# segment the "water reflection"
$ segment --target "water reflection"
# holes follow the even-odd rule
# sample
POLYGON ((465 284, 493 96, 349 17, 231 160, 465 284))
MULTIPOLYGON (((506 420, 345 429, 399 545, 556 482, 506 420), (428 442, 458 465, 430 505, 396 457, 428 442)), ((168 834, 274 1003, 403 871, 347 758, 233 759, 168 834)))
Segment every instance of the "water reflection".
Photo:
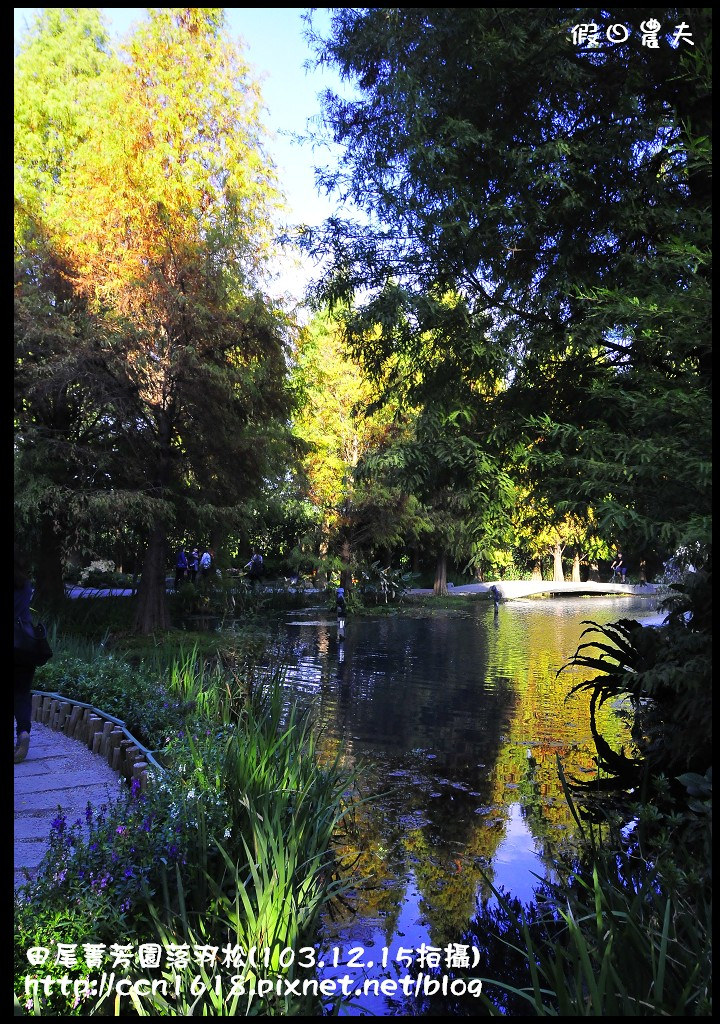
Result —
MULTIPOLYGON (((459 939, 480 906, 494 899, 489 883, 529 902, 535 882, 532 873, 555 880, 557 853, 574 843, 573 821, 558 778, 557 756, 570 776, 589 777, 594 769, 587 694, 564 701, 578 675, 557 672, 576 649, 587 619, 603 624, 621 617, 652 618, 655 604, 641 599, 560 599, 504 602, 497 612, 483 603, 466 613, 439 612, 416 617, 356 618, 348 621, 345 638, 338 638, 336 625, 316 610, 306 619, 297 615, 285 625, 282 641, 289 667, 285 683, 289 693, 312 713, 321 729, 321 745, 332 757, 342 739, 349 763, 360 767, 360 794, 379 798, 357 809, 346 849, 370 884, 356 895, 354 915, 342 914, 326 921, 327 949, 361 947, 377 966, 382 948, 419 947, 423 942, 441 948, 459 939)), ((619 746, 628 742, 625 724, 615 709, 605 706, 599 723, 606 737, 619 746)), ((369 996, 348 1011, 351 1015, 399 1013, 399 1004, 385 996, 369 996)), ((393 963, 382 969, 363 967, 363 975, 393 976, 393 963)), ((348 970, 345 959, 324 971, 337 978, 348 970)))

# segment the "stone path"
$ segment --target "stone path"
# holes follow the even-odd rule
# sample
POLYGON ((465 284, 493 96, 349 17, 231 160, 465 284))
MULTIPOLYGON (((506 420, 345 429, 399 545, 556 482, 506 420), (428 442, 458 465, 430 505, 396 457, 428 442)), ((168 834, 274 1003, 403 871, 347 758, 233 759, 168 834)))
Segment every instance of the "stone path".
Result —
POLYGON ((88 750, 85 745, 37 722, 33 722, 29 752, 25 760, 14 766, 14 859, 15 889, 26 881, 22 869, 26 867, 33 875, 48 845, 50 826, 60 807, 69 820, 83 819, 88 801, 96 807, 115 798, 119 792, 120 776, 109 767, 106 760, 88 750))
MULTIPOLYGON (((448 596, 488 593, 491 586, 495 585, 503 599, 508 600, 521 598, 543 593, 586 594, 593 593, 609 595, 626 595, 648 597, 653 597, 661 588, 654 584, 618 584, 594 582, 576 583, 568 581, 556 583, 551 581, 497 581, 484 583, 466 584, 455 586, 448 584, 448 596)), ((409 594, 424 595, 433 595, 433 588, 411 589, 409 594)))

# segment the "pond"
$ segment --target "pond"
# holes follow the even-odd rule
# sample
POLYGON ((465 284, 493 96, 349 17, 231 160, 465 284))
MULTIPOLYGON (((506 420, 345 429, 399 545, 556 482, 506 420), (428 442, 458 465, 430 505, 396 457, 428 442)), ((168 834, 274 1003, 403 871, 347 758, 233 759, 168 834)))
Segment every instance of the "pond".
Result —
MULTIPOLYGON (((360 794, 374 799, 358 809, 348 839, 348 855, 357 858, 356 870, 372 880, 368 888, 354 894, 351 908, 338 907, 326 921, 321 976, 338 979, 349 974, 355 993, 365 977, 377 981, 340 1012, 345 1015, 424 1015, 421 1003, 401 987, 380 989, 379 979, 402 979, 411 955, 414 967, 422 966, 422 949, 460 943, 476 913, 495 899, 491 885, 527 904, 539 877, 556 881, 556 856, 573 843, 575 824, 563 792, 557 766, 558 755, 568 777, 591 778, 595 771, 586 695, 564 699, 582 675, 568 671, 556 675, 577 648, 586 619, 602 624, 626 617, 657 623, 656 600, 644 598, 531 598, 503 603, 496 617, 485 601, 465 611, 424 611, 409 615, 348 618, 345 639, 338 639, 336 623, 323 607, 290 614, 282 628, 287 694, 312 713, 320 729, 322 753, 332 757, 342 742, 348 763, 358 768, 360 794)), ((618 710, 605 706, 600 722, 604 735, 618 747, 625 741, 627 725, 618 710)), ((479 963, 474 974, 502 978, 503 963, 479 963)))

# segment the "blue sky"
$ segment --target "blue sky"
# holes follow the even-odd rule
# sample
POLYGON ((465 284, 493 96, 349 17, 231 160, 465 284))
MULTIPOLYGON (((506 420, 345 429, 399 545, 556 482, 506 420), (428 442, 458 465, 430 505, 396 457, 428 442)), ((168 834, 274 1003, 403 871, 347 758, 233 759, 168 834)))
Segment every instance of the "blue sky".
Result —
MULTIPOLYGON (((241 39, 243 52, 259 79, 267 110, 265 123, 274 136, 269 148, 278 168, 279 178, 289 204, 288 222, 318 223, 333 211, 330 202, 316 193, 314 182, 313 164, 327 162, 327 154, 313 151, 309 145, 301 145, 291 139, 291 133, 306 134, 309 120, 319 116, 321 108, 319 95, 325 88, 342 89, 339 78, 328 70, 308 72, 303 65, 314 56, 304 36, 305 25, 300 17, 308 8, 226 8, 228 31, 233 40, 241 39)), ((115 42, 125 36, 133 25, 145 17, 146 8, 101 8, 115 42)), ((14 8, 14 32, 16 48, 26 26, 32 23, 34 8, 14 8)), ((307 278, 308 268, 284 277, 285 286, 296 291, 307 278)), ((316 9, 314 25, 321 30, 329 24, 329 9, 316 9)))

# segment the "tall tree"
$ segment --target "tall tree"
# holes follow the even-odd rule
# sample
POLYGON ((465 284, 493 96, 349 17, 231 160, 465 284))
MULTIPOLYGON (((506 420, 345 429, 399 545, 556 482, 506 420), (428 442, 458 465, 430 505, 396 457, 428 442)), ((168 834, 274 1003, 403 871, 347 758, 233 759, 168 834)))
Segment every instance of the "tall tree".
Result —
POLYGON ((334 8, 330 38, 317 41, 320 63, 332 63, 359 89, 354 99, 327 96, 327 123, 343 154, 340 167, 320 179, 366 211, 361 225, 333 219, 319 232, 305 234, 309 249, 330 257, 318 290, 323 299, 362 304, 362 316, 347 319, 351 336, 372 320, 383 326, 365 354, 370 367, 395 358, 399 345, 419 366, 423 347, 408 311, 423 297, 454 291, 465 299, 469 317, 485 319, 488 344, 507 356, 506 389, 498 393, 492 418, 527 449, 539 491, 562 511, 584 517, 592 506, 603 534, 639 545, 661 541, 667 547, 709 536, 709 393, 710 14, 706 9, 652 11, 657 47, 646 46, 640 27, 651 15, 644 9, 601 12, 587 9, 334 8), (598 46, 581 44, 572 27, 596 22, 598 46), (395 280, 402 286, 396 313, 389 315, 388 294, 395 280), (619 20, 629 27, 625 42, 606 31, 619 20))
POLYGON ((324 559, 330 551, 336 550, 344 564, 344 585, 350 585, 352 559, 378 545, 388 547, 396 540, 407 510, 407 496, 396 488, 373 488, 366 477, 361 483, 356 478, 356 471, 368 454, 386 445, 404 429, 396 420, 397 408, 377 408, 378 391, 343 346, 339 321, 318 312, 302 332, 296 356, 295 381, 301 395, 301 407, 295 419, 294 428, 307 447, 303 463, 309 500, 316 512, 318 535, 315 542, 319 559, 324 559))
POLYGON ((63 598, 62 559, 68 548, 92 548, 95 529, 120 517, 132 524, 140 510, 136 494, 124 486, 110 410, 123 396, 123 383, 104 372, 101 353, 109 328, 102 315, 94 315, 69 284, 64 262, 56 250, 53 228, 70 182, 76 153, 94 127, 94 110, 103 90, 104 76, 118 65, 107 49, 107 35, 96 9, 45 9, 37 15, 15 63, 15 369, 16 467, 15 490, 16 528, 23 534, 24 546, 35 555, 34 573, 39 597, 47 602, 63 598))
POLYGON ((289 449, 286 419, 292 403, 287 386, 286 323, 258 289, 269 247, 272 215, 278 200, 269 159, 264 153, 259 94, 240 55, 225 37, 220 9, 156 9, 127 45, 127 59, 105 83, 101 106, 96 107, 93 129, 75 154, 71 179, 51 228, 73 293, 83 297, 93 311, 107 310, 114 328, 102 355, 109 374, 126 379, 133 402, 116 415, 115 425, 151 513, 138 605, 138 626, 144 633, 168 626, 165 587, 168 529, 190 529, 206 537, 241 524, 247 501, 280 469, 289 449))

